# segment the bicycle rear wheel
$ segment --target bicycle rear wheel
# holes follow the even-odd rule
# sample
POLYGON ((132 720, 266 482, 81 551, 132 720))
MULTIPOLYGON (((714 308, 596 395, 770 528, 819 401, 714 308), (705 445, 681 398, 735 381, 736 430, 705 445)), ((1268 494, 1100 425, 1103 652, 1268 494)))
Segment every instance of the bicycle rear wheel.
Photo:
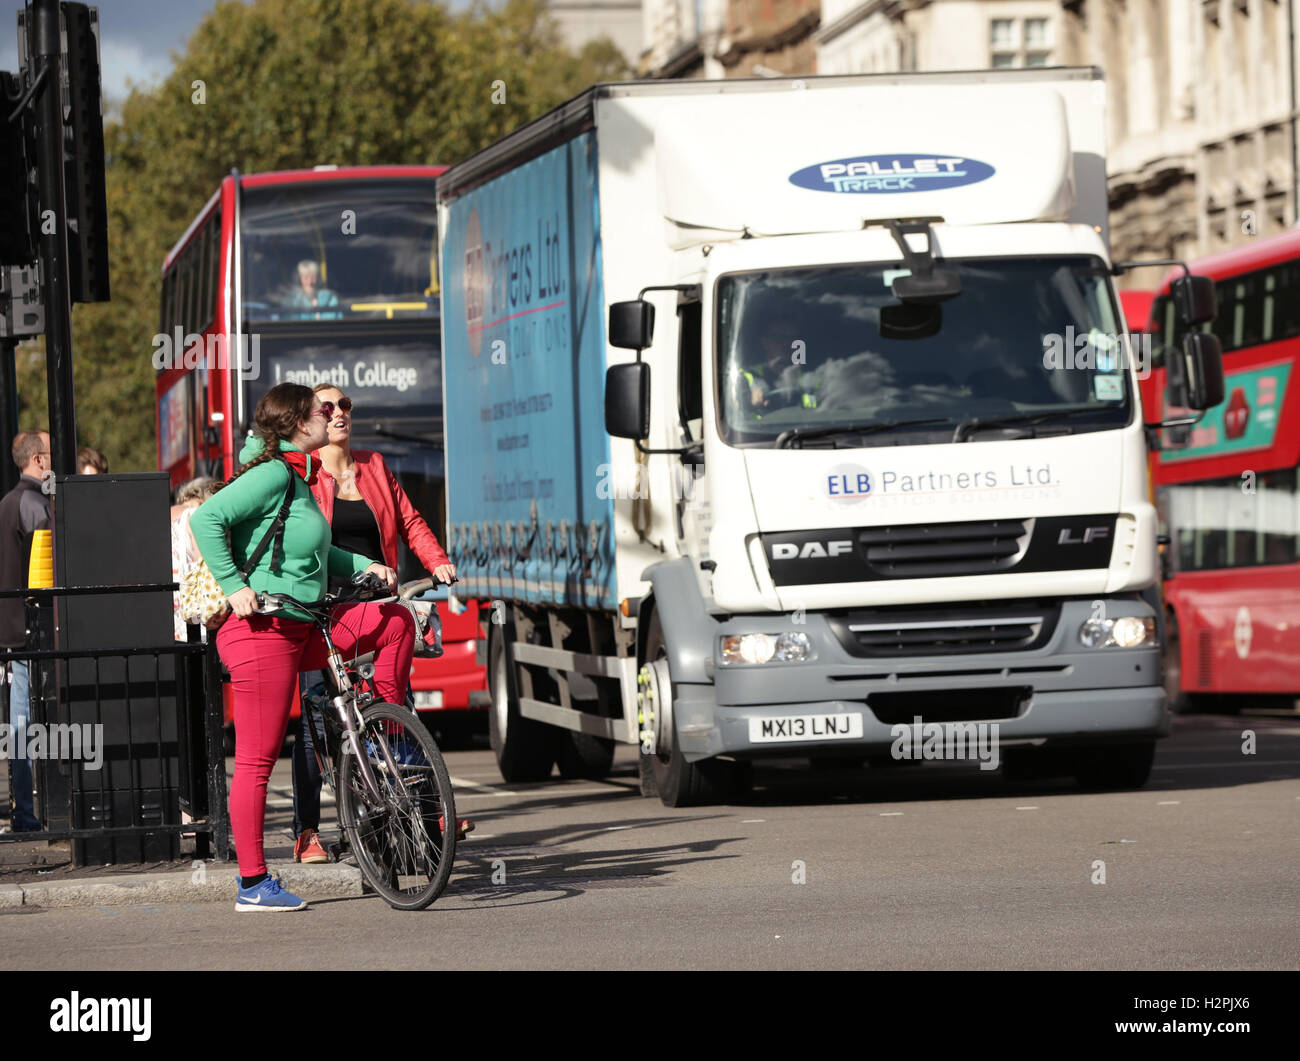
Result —
POLYGON ((391 704, 379 703, 363 708, 359 741, 379 789, 378 803, 367 794, 358 759, 345 739, 339 766, 338 808, 340 820, 365 879, 393 908, 412 911, 426 907, 440 895, 449 877, 454 859, 456 822, 454 798, 448 773, 437 744, 414 712, 391 704))

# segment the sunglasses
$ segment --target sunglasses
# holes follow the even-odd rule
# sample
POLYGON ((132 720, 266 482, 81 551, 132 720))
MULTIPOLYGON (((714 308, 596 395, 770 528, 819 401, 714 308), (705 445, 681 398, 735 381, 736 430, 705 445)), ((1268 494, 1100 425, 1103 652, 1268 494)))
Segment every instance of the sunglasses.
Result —
MULTIPOLYGON (((324 416, 327 421, 333 418, 336 406, 334 402, 322 401, 320 408, 317 412, 324 416)), ((349 397, 343 396, 337 404, 337 409, 345 413, 350 413, 354 405, 349 397)))

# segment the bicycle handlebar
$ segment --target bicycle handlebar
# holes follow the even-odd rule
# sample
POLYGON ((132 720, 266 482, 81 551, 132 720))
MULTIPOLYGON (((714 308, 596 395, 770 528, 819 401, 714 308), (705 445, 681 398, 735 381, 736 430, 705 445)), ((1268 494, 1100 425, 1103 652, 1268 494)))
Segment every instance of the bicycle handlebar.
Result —
MULTIPOLYGON (((320 613, 338 605, 366 599, 377 600, 371 595, 387 589, 386 585, 375 575, 363 572, 353 577, 352 584, 333 594, 329 594, 317 601, 309 603, 302 602, 288 594, 278 593, 257 593, 256 600, 259 613, 268 614, 281 610, 288 605, 313 614, 320 613)), ((390 596, 388 600, 396 599, 390 596)))
MULTIPOLYGON (((402 600, 409 600, 431 590, 437 583, 433 578, 424 578, 402 585, 398 591, 398 598, 402 600)), ((453 577, 450 583, 446 583, 449 587, 460 581, 458 577, 453 577)))
MULTIPOLYGON (((310 613, 319 613, 338 605, 364 599, 377 603, 399 599, 408 600, 433 588, 434 580, 429 578, 417 580, 400 587, 397 596, 378 597, 365 596, 386 589, 384 583, 376 576, 365 571, 355 576, 350 586, 314 602, 304 603, 287 594, 277 593, 257 593, 257 611, 262 614, 271 614, 289 605, 310 613)), ((459 577, 453 577, 451 585, 459 582, 459 577)))

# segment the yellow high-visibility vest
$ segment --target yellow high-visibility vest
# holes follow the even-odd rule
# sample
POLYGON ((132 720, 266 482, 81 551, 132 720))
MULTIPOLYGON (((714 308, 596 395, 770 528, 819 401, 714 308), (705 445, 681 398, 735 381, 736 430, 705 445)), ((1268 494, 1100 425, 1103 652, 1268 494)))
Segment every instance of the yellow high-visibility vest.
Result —
MULTIPOLYGON (((801 395, 801 403, 802 407, 812 409, 817 408, 817 401, 815 395, 804 391, 801 395)), ((752 390, 755 383, 755 378, 753 373, 747 370, 741 370, 741 374, 745 377, 747 383, 752 390)), ((761 419, 761 414, 756 413, 754 418, 761 419)))

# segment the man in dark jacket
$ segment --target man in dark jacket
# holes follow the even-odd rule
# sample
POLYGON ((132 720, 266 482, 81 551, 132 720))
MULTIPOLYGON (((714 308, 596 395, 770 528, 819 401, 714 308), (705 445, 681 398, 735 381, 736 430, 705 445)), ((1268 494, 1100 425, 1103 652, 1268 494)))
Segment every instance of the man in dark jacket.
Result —
MULTIPOLYGON (((27 589, 31 546, 34 531, 50 527, 49 501, 42 485, 51 468, 50 436, 45 432, 27 431, 19 434, 13 441, 12 456, 21 473, 18 485, 0 500, 0 590, 27 589)), ((14 832, 39 830, 42 826, 34 813, 31 762, 20 753, 9 762, 12 826, 14 832)), ((10 663, 10 722, 15 752, 26 747, 26 728, 30 719, 29 686, 29 664, 23 660, 10 663)), ((0 598, 0 648, 10 650, 21 649, 26 644, 26 618, 23 600, 15 598, 0 598)))

